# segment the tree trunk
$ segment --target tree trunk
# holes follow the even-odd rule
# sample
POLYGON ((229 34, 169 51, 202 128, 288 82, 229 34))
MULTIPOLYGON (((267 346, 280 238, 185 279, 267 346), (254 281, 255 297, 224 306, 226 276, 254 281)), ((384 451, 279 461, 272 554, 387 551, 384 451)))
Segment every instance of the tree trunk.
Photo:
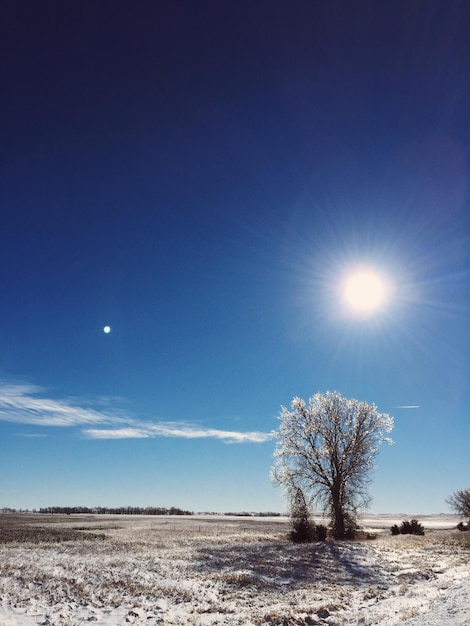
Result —
POLYGON ((345 515, 340 496, 341 492, 341 488, 335 484, 331 491, 332 501, 334 517, 334 523, 333 534, 336 539, 344 539, 346 535, 345 520, 345 515))

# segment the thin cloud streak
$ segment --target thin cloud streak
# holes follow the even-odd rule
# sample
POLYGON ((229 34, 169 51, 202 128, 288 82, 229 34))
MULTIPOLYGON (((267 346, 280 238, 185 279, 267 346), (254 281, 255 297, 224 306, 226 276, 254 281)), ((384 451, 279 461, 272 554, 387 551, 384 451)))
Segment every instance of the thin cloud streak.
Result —
POLYGON ((274 435, 264 432, 246 432, 230 431, 208 428, 207 429, 199 427, 186 423, 183 424, 175 422, 145 423, 138 428, 108 429, 87 429, 83 432, 88 438, 101 439, 151 438, 162 437, 173 438, 196 439, 211 438, 220 440, 226 443, 263 443, 272 439, 274 435))
POLYGON ((44 391, 38 386, 24 384, 8 384, 0 386, 0 420, 15 423, 19 423, 39 426, 60 427, 69 427, 90 424, 110 424, 128 423, 127 419, 107 412, 81 406, 70 400, 56 400, 37 396, 44 391))
POLYGON ((135 428, 122 428, 118 429, 87 429, 83 431, 86 437, 92 439, 126 439, 149 438, 151 435, 143 429, 135 428))
POLYGON ((103 410, 82 406, 76 401, 61 399, 57 400, 41 397, 43 390, 39 387, 27 384, 0 384, 0 421, 46 427, 83 427, 82 434, 89 439, 138 439, 164 437, 191 439, 215 439, 228 443, 263 443, 272 439, 274 435, 264 432, 250 432, 228 431, 211 428, 205 428, 186 422, 142 422, 119 411, 103 410))

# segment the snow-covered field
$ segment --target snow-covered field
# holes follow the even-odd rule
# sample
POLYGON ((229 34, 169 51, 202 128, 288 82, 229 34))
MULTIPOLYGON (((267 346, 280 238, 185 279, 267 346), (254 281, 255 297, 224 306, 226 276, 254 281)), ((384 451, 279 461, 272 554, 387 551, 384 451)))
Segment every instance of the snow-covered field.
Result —
POLYGON ((324 624, 343 626, 380 624, 386 626, 407 622, 411 626, 465 625, 470 623, 470 534, 452 530, 459 520, 453 516, 419 517, 426 529, 426 536, 391 536, 389 529, 392 524, 401 522, 406 516, 374 516, 363 520, 365 526, 379 531, 375 540, 294 545, 284 539, 289 524, 282 518, 233 518, 218 516, 163 517, 99 516, 34 516, 0 515, 0 626, 72 625, 94 623, 109 626, 133 624, 258 626, 324 624), (54 536, 74 528, 81 536, 54 536))

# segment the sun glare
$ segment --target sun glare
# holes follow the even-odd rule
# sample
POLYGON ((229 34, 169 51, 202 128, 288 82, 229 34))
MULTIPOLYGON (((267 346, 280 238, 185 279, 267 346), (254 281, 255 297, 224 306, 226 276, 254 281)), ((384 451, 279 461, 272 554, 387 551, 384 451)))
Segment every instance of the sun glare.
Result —
POLYGON ((372 313, 381 307, 385 299, 385 288, 382 280, 376 272, 368 270, 358 272, 350 276, 346 281, 344 291, 344 296, 347 306, 358 312, 367 313, 372 313))

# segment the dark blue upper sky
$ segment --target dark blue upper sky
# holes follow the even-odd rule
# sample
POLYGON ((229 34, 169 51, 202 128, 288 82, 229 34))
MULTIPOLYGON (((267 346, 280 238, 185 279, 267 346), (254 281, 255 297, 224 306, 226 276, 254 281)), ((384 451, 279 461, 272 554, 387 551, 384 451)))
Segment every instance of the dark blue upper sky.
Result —
MULTIPOLYGON (((468 162, 470 143, 470 5, 466 2, 264 2, 5 2, 2 8, 0 260, 1 274, 0 371, 3 381, 22 389, 17 418, 3 415, 2 430, 10 461, 25 468, 20 477, 5 477, 0 487, 0 505, 37 506, 59 503, 124 504, 131 501, 134 487, 115 492, 104 479, 101 488, 56 485, 40 498, 34 482, 45 450, 51 455, 50 468, 64 467, 51 451, 69 446, 68 463, 78 471, 81 458, 94 458, 97 445, 108 465, 128 446, 138 447, 139 458, 179 459, 189 476, 199 476, 202 484, 188 495, 165 477, 143 489, 135 504, 166 504, 192 508, 281 508, 268 480, 272 441, 230 447, 211 439, 210 430, 269 433, 280 407, 292 398, 330 389, 373 402, 396 417, 396 447, 385 452, 376 495, 379 510, 406 509, 409 504, 391 470, 397 465, 418 470, 441 453, 450 470, 439 491, 423 495, 420 509, 436 510, 469 468, 461 436, 468 442, 469 318, 469 234, 468 162), (395 294, 386 311, 374 320, 350 320, 340 309, 338 286, 347 272, 366 263, 390 276, 395 294), (113 443, 78 428, 84 423, 75 415, 66 429, 44 422, 27 418, 35 411, 28 403, 39 398, 77 407, 106 405, 106 415, 120 415, 134 431, 122 431, 113 443), (174 433, 134 440, 140 422, 201 426, 208 436, 183 441, 174 433), (253 492, 220 496, 227 475, 237 484, 252 459, 253 492), (204 456, 207 476, 191 464, 204 456)), ((106 473, 97 460, 93 476, 106 473)))

